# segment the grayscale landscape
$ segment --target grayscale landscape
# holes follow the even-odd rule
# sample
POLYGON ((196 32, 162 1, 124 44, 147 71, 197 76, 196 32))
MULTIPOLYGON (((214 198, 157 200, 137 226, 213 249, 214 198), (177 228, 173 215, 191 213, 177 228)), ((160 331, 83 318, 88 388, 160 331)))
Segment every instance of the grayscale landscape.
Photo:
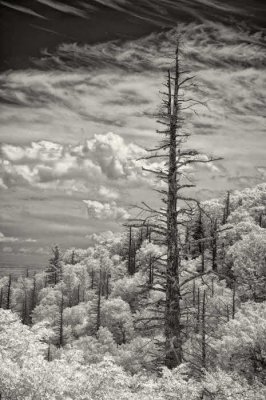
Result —
POLYGON ((0 357, 0 400, 17 400, 138 400, 264 400, 266 395, 266 156, 265 111, 266 68, 265 46, 266 6, 261 0, 59 0, 0 0, 0 139, 0 357))

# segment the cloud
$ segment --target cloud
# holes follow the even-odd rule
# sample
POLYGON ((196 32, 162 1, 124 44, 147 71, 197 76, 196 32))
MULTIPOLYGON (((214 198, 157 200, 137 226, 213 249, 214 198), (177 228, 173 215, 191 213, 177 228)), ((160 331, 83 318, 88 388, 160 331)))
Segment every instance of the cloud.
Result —
POLYGON ((115 200, 119 198, 119 193, 116 191, 110 188, 104 186, 100 186, 99 191, 99 195, 104 198, 112 200, 115 200))
POLYGON ((266 178, 266 166, 260 166, 262 167, 257 167, 257 170, 265 180, 266 178))
POLYGON ((11 242, 15 242, 19 240, 18 238, 12 237, 6 237, 1 231, 0 233, 0 242, 2 243, 11 242))
MULTIPOLYGON (((28 146, 23 146, 4 144, 0 147, 2 157, 0 174, 4 187, 11 187, 25 184, 41 188, 56 188, 65 190, 72 188, 72 191, 86 191, 92 183, 96 184, 108 180, 135 182, 140 178, 144 179, 145 175, 142 170, 142 163, 137 159, 145 154, 145 150, 133 143, 126 143, 122 137, 111 132, 104 135, 96 135, 91 139, 80 145, 65 145, 48 141, 33 142, 28 146)), ((108 189, 103 185, 99 189, 99 194, 107 198, 114 199, 119 196, 114 190, 108 189)))
POLYGON ((105 135, 95 135, 92 140, 88 140, 83 148, 74 149, 74 153, 84 156, 88 155, 96 165, 100 167, 101 171, 107 178, 112 179, 126 178, 130 180, 135 180, 138 174, 140 176, 141 166, 136 159, 145 154, 145 151, 139 146, 132 143, 126 144, 122 137, 111 132, 105 135))
POLYGON ((0 177, 0 188, 5 189, 9 188, 5 185, 5 184, 3 180, 4 179, 0 177))
POLYGON ((64 13, 68 13, 79 17, 86 18, 87 18, 87 13, 82 10, 78 8, 65 4, 62 3, 58 1, 52 0, 36 0, 40 3, 52 8, 56 10, 64 13))
POLYGON ((30 243, 34 243, 38 241, 36 239, 28 238, 29 239, 25 239, 25 242, 30 243))
POLYGON ((28 238, 26 239, 14 237, 9 236, 5 236, 1 231, 0 234, 0 243, 17 242, 30 242, 32 243, 37 241, 34 239, 28 238))
POLYGON ((82 201, 86 204, 89 216, 90 216, 96 219, 101 220, 109 219, 118 221, 123 221, 127 220, 130 216, 130 214, 123 208, 116 205, 118 204, 114 201, 110 203, 104 203, 97 201, 88 200, 84 200, 82 201))
MULTIPOLYGON (((162 98, 158 91, 162 88, 165 72, 171 62, 176 40, 176 29, 167 31, 153 34, 135 41, 117 41, 84 46, 67 42, 50 54, 46 50, 41 58, 35 61, 31 69, 4 72, 0 79, 1 115, 1 164, 0 183, 2 211, 0 215, 1 229, 14 237, 19 236, 45 238, 45 245, 50 241, 80 245, 86 234, 96 231, 117 229, 110 219, 117 216, 115 208, 125 208, 126 203, 157 202, 149 189, 152 184, 151 176, 142 171, 143 161, 135 161, 145 154, 144 148, 154 147, 160 138, 155 132, 158 125, 154 117, 162 98), (86 210, 81 201, 86 198, 99 203, 89 205, 92 215, 109 215, 109 220, 92 218, 89 227, 86 221, 86 210), (46 198, 42 203, 32 200, 33 196, 46 198)), ((196 108, 197 114, 189 110, 185 112, 184 131, 192 133, 187 146, 203 153, 224 157, 223 161, 197 169, 196 183, 199 196, 214 196, 225 190, 249 186, 264 180, 266 136, 264 112, 265 108, 266 72, 265 47, 262 32, 250 31, 244 24, 231 26, 218 23, 203 22, 178 25, 183 37, 183 69, 191 69, 198 85, 187 89, 188 96, 207 102, 207 107, 201 105, 196 108), (211 192, 206 193, 206 188, 211 188, 211 192)), ((152 8, 160 13, 158 2, 152 2, 152 8)), ((151 167, 159 166, 155 162, 151 167)), ((224 2, 225 8, 230 3, 224 2)))
POLYGON ((46 249, 42 247, 36 248, 35 248, 22 247, 17 249, 16 253, 27 254, 45 255, 48 255, 49 253, 50 252, 46 249))
POLYGON ((85 237, 91 241, 98 243, 104 243, 102 242, 113 241, 114 243, 114 239, 118 237, 118 235, 111 231, 106 231, 98 234, 94 233, 89 235, 85 235, 87 236, 85 237))
POLYGON ((43 19, 47 19, 47 18, 40 14, 26 7, 17 5, 16 4, 12 4, 8 2, 4 1, 0 1, 0 5, 1 4, 4 6, 20 12, 28 14, 33 16, 36 17, 43 19))
POLYGON ((2 252, 7 253, 12 253, 13 252, 13 248, 8 246, 4 246, 6 247, 3 247, 2 252))
POLYGON ((52 67, 66 69, 70 67, 81 68, 87 66, 92 72, 96 65, 101 68, 108 68, 115 67, 129 71, 145 71, 166 70, 173 59, 177 34, 182 38, 181 47, 185 63, 190 69, 194 70, 207 65, 222 68, 227 66, 244 67, 265 66, 264 47, 264 41, 262 33, 241 25, 230 26, 217 22, 205 21, 201 23, 192 22, 188 24, 180 22, 177 27, 160 33, 154 33, 134 41, 111 41, 94 45, 79 45, 75 43, 64 43, 60 45, 55 53, 44 53, 44 57, 39 60, 35 60, 37 65, 44 67, 52 67))
POLYGON ((229 1, 224 1, 221 5, 221 1, 199 0, 181 0, 177 2, 166 0, 155 1, 145 0, 140 0, 136 3, 132 4, 132 2, 128 0, 95 0, 95 2, 118 11, 146 20, 150 23, 161 26, 169 26, 170 23, 176 23, 177 17, 186 19, 192 16, 195 19, 200 20, 207 16, 215 15, 216 19, 223 19, 228 18, 228 13, 238 15, 242 15, 246 13, 244 9, 229 3, 229 1))

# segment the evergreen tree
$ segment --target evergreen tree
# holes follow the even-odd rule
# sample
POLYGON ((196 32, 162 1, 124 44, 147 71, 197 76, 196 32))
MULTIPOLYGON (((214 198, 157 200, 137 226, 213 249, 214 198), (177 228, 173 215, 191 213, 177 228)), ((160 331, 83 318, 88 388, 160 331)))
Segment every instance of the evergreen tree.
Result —
POLYGON ((52 250, 52 256, 49 261, 49 265, 46 271, 47 277, 47 283, 52 286, 56 285, 62 278, 62 263, 60 250, 58 246, 56 245, 52 250))

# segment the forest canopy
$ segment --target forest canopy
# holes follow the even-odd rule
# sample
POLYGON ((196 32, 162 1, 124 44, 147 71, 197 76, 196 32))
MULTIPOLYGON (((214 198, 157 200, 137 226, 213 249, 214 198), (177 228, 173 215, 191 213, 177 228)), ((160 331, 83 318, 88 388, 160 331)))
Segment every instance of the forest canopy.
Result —
POLYGON ((46 271, 18 278, 4 277, 0 280, 1 291, 0 328, 0 384, 2 399, 181 399, 265 399, 266 342, 265 337, 266 326, 265 251, 266 247, 265 218, 266 184, 261 184, 254 188, 232 193, 222 198, 202 202, 200 211, 195 207, 188 240, 186 231, 182 233, 181 239, 187 250, 186 257, 182 260, 181 281, 181 319, 183 359, 180 365, 171 370, 164 367, 164 329, 163 312, 165 299, 163 269, 160 259, 165 256, 165 246, 157 243, 157 234, 150 228, 131 228, 131 238, 128 230, 118 234, 108 233, 95 237, 95 244, 86 250, 73 248, 63 252, 58 247, 54 248, 46 271), (203 237, 204 241, 197 241, 198 236, 203 237), (204 274, 202 261, 204 256, 204 274))

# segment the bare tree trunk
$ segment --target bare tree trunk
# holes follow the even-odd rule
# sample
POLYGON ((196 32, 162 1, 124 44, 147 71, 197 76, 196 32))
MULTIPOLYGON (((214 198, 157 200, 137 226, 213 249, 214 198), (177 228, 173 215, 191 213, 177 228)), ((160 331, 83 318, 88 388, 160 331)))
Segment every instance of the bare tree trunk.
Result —
POLYGON ((198 246, 199 248, 199 252, 201 256, 201 271, 202 273, 205 272, 205 248, 204 235, 204 231, 202 217, 202 212, 200 209, 199 214, 199 222, 198 220, 199 227, 198 225, 199 233, 199 242, 198 246))
POLYGON ((10 273, 7 287, 7 294, 6 309, 10 309, 11 307, 11 288, 12 278, 10 273))
POLYGON ((212 278, 211 283, 211 295, 213 298, 214 294, 214 278, 212 278))
POLYGON ((197 309, 196 324, 196 328, 195 330, 197 334, 199 332, 200 324, 200 290, 198 287, 197 296, 197 309))
POLYGON ((75 258, 75 250, 73 250, 71 254, 71 264, 74 265, 76 263, 75 258))
POLYGON ((205 290, 203 294, 202 307, 202 346, 202 367, 205 368, 206 368, 206 294, 205 290))
POLYGON ((149 276, 148 285, 151 287, 153 284, 153 266, 152 257, 150 254, 149 261, 149 276))
POLYGON ((0 295, 0 308, 3 308, 3 288, 1 288, 0 295))
POLYGON ((48 345, 47 356, 47 360, 48 362, 51 361, 50 346, 51 348, 50 342, 48 345))
POLYGON ((92 268, 91 275, 91 288, 93 291, 94 287, 94 271, 92 268))
POLYGON ((109 284, 111 276, 110 272, 107 272, 106 283, 106 299, 110 298, 109 297, 109 289, 110 291, 109 287, 109 284))
POLYGON ((230 320, 230 312, 229 307, 227 304, 226 308, 227 322, 231 321, 230 320))
POLYGON ((98 290, 97 308, 96 319, 96 331, 98 332, 99 329, 101 325, 101 302, 102 284, 102 271, 100 271, 99 283, 98 290))
POLYGON ((193 281, 193 288, 192 297, 192 301, 193 307, 196 307, 196 290, 195 281, 193 281))
POLYGON ((224 225, 227 221, 228 217, 230 214, 230 193, 228 190, 226 199, 225 204, 223 218, 223 223, 224 225))
POLYGON ((63 317, 64 303, 63 294, 62 294, 60 303, 59 316, 59 334, 58 347, 63 347, 64 343, 64 332, 63 321, 63 317))
POLYGON ((133 238, 132 237, 132 226, 129 226, 129 235, 128 254, 128 271, 129 275, 134 275, 135 271, 136 273, 135 262, 135 251, 136 251, 135 247, 135 243, 133 238))
POLYGON ((25 289, 24 293, 24 297, 22 309, 22 323, 28 325, 29 323, 29 314, 27 292, 25 289))
POLYGON ((236 293, 235 282, 233 285, 233 290, 232 305, 232 319, 236 318, 235 317, 235 297, 236 293))
POLYGON ((217 219, 215 219, 212 229, 212 267, 213 271, 217 271, 217 219))
POLYGON ((176 55, 175 78, 173 104, 172 106, 171 79, 171 75, 169 70, 168 75, 168 111, 170 123, 169 154, 168 184, 167 205, 167 231, 166 244, 167 242, 166 293, 165 322, 165 336, 166 340, 165 349, 165 363, 167 367, 171 369, 182 363, 182 352, 181 329, 180 322, 181 318, 180 305, 179 266, 180 259, 179 255, 178 240, 177 209, 177 139, 176 135, 178 120, 178 104, 179 72, 178 49, 177 47, 176 55))

